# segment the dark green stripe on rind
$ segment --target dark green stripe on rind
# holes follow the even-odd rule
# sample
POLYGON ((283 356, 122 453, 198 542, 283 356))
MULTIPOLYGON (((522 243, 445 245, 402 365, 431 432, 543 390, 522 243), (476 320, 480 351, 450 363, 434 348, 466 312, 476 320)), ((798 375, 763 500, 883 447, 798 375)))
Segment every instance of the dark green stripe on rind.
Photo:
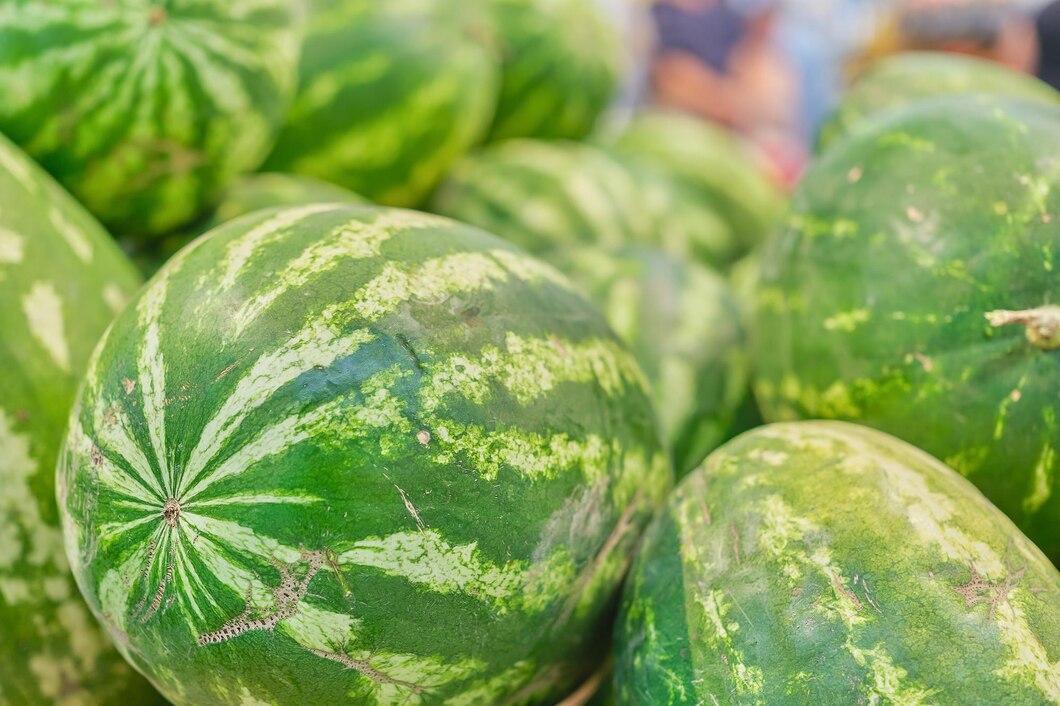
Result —
POLYGON ((0 91, 6 98, 0 106, 0 129, 33 156, 93 212, 122 235, 149 237, 189 222, 202 213, 233 178, 260 165, 273 141, 294 88, 298 37, 295 4, 280 0, 196 1, 184 0, 137 7, 34 0, 13 0, 0 9, 0 91))
POLYGON ((69 410, 91 351, 108 323, 139 284, 134 270, 100 226, 78 204, 10 142, 0 136, 0 504, 0 703, 13 705, 54 703, 103 704, 153 703, 154 691, 116 654, 78 594, 64 554, 55 497, 54 468, 69 410))
POLYGON ((891 110, 899 109, 920 100, 946 94, 986 93, 1054 104, 1060 103, 1060 93, 1047 84, 1033 77, 1011 70, 996 62, 954 54, 911 52, 890 57, 873 64, 846 93, 835 113, 820 132, 818 148, 823 149, 864 127, 870 118, 891 110))
POLYGON ((98 355, 76 414, 64 469, 66 526, 82 553, 78 571, 96 612, 111 615, 111 630, 129 645, 129 656, 178 704, 228 703, 253 698, 268 703, 293 703, 310 693, 323 704, 354 700, 391 703, 548 703, 573 688, 594 666, 587 648, 602 622, 641 528, 667 488, 669 474, 641 371, 601 318, 555 271, 484 233, 440 218, 403 211, 314 205, 250 215, 217 229, 170 261, 113 329, 98 355))
POLYGON ((617 30, 593 0, 489 0, 496 20, 503 63, 503 76, 498 104, 489 137, 490 141, 527 137, 577 140, 586 136, 609 103, 617 87, 622 69, 622 53, 617 30))
POLYGON ((1060 560, 1060 493, 1056 489, 1060 355, 1029 343, 1021 326, 994 327, 986 316, 997 310, 1025 310, 1055 304, 1060 229, 1060 107, 982 96, 956 96, 925 101, 881 119, 828 152, 808 174, 794 197, 793 214, 764 255, 756 331, 756 392, 767 419, 839 418, 874 426, 927 450, 970 479, 1055 561, 1060 560))
POLYGON ((925 453, 878 432, 833 421, 769 426, 746 434, 714 453, 700 470, 684 480, 650 530, 629 580, 617 632, 616 683, 619 704, 893 703, 898 704, 977 703, 1060 704, 1060 609, 1051 597, 1060 592, 1060 575, 1044 555, 968 483, 925 453))
POLYGON ((309 27, 300 68, 300 87, 286 125, 266 165, 269 170, 302 173, 341 185, 382 204, 413 207, 423 202, 454 161, 483 138, 493 114, 500 77, 492 26, 485 0, 440 3, 423 0, 351 0, 343 3, 315 0, 309 4, 309 27))

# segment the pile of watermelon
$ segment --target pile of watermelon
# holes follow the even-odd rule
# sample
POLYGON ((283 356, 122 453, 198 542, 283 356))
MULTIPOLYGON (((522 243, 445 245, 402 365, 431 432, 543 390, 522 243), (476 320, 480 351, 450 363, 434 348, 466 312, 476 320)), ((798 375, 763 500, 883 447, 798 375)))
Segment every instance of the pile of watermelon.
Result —
POLYGON ((403 704, 1060 704, 1060 299, 1060 96, 1048 86, 974 59, 918 54, 886 60, 860 78, 821 136, 815 160, 790 198, 740 136, 683 115, 648 108, 630 116, 611 109, 629 73, 628 43, 596 0, 175 0, 159 3, 17 0, 0 5, 0 706, 403 704))

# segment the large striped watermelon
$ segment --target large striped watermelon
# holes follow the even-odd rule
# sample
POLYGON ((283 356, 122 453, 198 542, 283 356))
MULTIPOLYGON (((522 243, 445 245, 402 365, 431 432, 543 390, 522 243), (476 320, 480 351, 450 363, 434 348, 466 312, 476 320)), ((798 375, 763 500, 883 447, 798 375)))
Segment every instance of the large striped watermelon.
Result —
POLYGON ((1026 323, 1047 322, 1058 295, 1056 271, 1060 263, 1060 107, 981 96, 947 96, 918 104, 857 133, 828 151, 802 182, 787 226, 764 253, 756 338, 756 391, 767 419, 838 418, 865 423, 916 444, 968 477, 1054 560, 1060 560, 1060 489, 1055 488, 1060 442, 1060 354, 1044 341, 1029 341, 1021 326, 1000 327, 999 310, 1029 310, 1026 323))
POLYGON ((252 214, 211 232, 169 262, 116 323, 97 351, 75 414, 59 479, 68 546, 82 591, 129 658, 176 704, 295 703, 471 704, 551 703, 594 668, 591 647, 642 527, 666 490, 670 478, 641 371, 598 314, 556 271, 484 233, 437 217, 397 210, 315 205, 252 214))
POLYGON ((301 85, 278 142, 266 165, 269 170, 302 173, 342 185, 376 202, 397 206, 412 206, 422 202, 455 160, 484 137, 493 116, 500 78, 492 21, 484 0, 439 1, 435 0, 309 0, 309 25, 300 70, 301 85))
POLYGON ((503 74, 499 100, 490 134, 492 141, 524 137, 581 139, 589 133, 615 93, 623 67, 623 55, 617 26, 603 12, 597 0, 488 0, 494 9, 503 61, 503 74))
POLYGON ((667 178, 647 168, 635 168, 590 145, 562 141, 512 140, 488 148, 459 162, 439 189, 433 202, 435 211, 491 231, 535 254, 580 244, 595 244, 612 247, 633 243, 654 244, 676 254, 714 263, 728 263, 739 251, 728 228, 709 207, 703 207, 667 178))
POLYGON ((1060 94, 1049 85, 1033 77, 1012 70, 992 61, 948 53, 910 52, 889 57, 874 64, 857 80, 844 97, 835 113, 822 129, 818 147, 822 149, 863 126, 872 116, 906 106, 918 100, 945 94, 988 93, 1056 104, 1060 103, 1060 94))
POLYGON ((616 639, 616 687, 619 704, 812 704, 817 705, 888 704, 909 706, 985 704, 1060 705, 1060 576, 1045 556, 971 485, 927 454, 880 432, 838 422, 807 422, 764 427, 727 444, 681 484, 649 531, 626 588, 616 639))
POLYGON ((710 205, 724 218, 733 231, 737 245, 745 251, 759 243, 775 225, 784 208, 783 198, 776 185, 767 178, 763 169, 736 137, 723 129, 693 117, 674 112, 648 111, 639 115, 615 138, 602 138, 605 145, 618 154, 652 165, 677 177, 686 187, 694 199, 710 205))
POLYGON ((232 179, 259 166, 273 143, 294 89, 298 44, 295 3, 288 0, 195 0, 86 2, 82 0, 5 0, 0 6, 0 130, 30 153, 92 211, 122 234, 139 237, 162 233, 192 220, 213 203, 232 179))
POLYGON ((54 470, 69 411, 90 354, 102 332, 138 285, 137 275, 101 227, 73 199, 6 139, 0 136, 0 704, 14 706, 51 703, 74 705, 148 703, 151 688, 125 664, 94 623, 76 588, 64 554, 55 497, 54 470))
POLYGON ((747 358, 742 313, 724 278, 696 263, 683 261, 658 250, 639 246, 629 246, 616 250, 587 247, 558 252, 551 260, 597 303, 618 335, 630 346, 651 382, 662 427, 671 445, 675 470, 678 477, 688 473, 725 439, 739 405, 747 393, 747 358))

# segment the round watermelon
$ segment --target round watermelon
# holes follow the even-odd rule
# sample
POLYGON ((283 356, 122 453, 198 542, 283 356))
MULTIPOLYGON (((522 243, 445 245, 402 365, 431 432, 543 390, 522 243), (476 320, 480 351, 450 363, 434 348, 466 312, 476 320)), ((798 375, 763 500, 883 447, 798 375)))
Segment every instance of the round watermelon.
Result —
POLYGON ((499 100, 489 138, 493 141, 523 137, 581 139, 588 134, 615 94, 623 68, 623 55, 617 26, 606 16, 597 0, 488 0, 492 6, 498 29, 503 71, 499 100))
POLYGON ((591 145, 563 141, 513 140, 489 147, 460 161, 439 189, 432 204, 435 211, 491 231, 533 253, 540 254, 580 244, 613 247, 634 243, 657 245, 680 256, 721 264, 731 261, 738 250, 728 226, 708 207, 703 206, 668 178, 648 168, 636 168, 591 145))
POLYGON ((605 146, 615 153, 655 167, 671 175, 687 188, 690 198, 712 207, 731 228, 740 252, 744 252, 763 240, 776 223, 784 210, 784 199, 778 188, 767 178, 763 169, 736 136, 722 128, 693 117, 674 112, 648 111, 638 115, 616 138, 604 139, 605 146))
POLYGON ((839 107, 820 133, 818 148, 823 149, 863 126, 868 118, 924 99, 946 94, 987 93, 1060 105, 1060 93, 1047 84, 1033 77, 1012 70, 992 61, 949 53, 911 52, 896 55, 879 61, 858 78, 842 100, 839 107))
POLYGON ((743 322, 740 309, 725 280, 711 270, 651 248, 632 246, 616 250, 587 247, 560 252, 551 260, 599 306, 618 335, 630 346, 650 381, 663 430, 670 443, 677 477, 690 471, 724 440, 747 389, 747 359, 743 322))
POLYGON ((1034 332, 1039 323, 1047 323, 1058 297, 1056 270, 1060 265, 1060 107, 972 94, 922 101, 863 130, 825 154, 802 182, 788 224, 765 251, 756 328, 756 390, 767 419, 839 418, 871 425, 925 449, 970 479, 1054 560, 1060 560, 1060 489, 1055 488, 1058 465, 1060 354, 1034 332))
POLYGON ((494 113, 500 75, 492 24, 486 0, 439 2, 432 0, 309 0, 308 30, 301 61, 299 90, 284 128, 266 166, 270 170, 305 174, 344 186, 376 202, 396 206, 420 205, 456 159, 484 138, 494 113))
POLYGON ((748 433, 715 452, 702 467, 683 481, 650 529, 628 580, 616 632, 616 692, 621 704, 813 704, 822 706, 860 704, 1060 704, 1060 575, 1047 558, 968 482, 927 454, 881 432, 840 422, 805 422, 770 426, 748 433))
POLYGON ((597 665, 593 648, 640 531, 667 490, 670 474, 641 370, 601 317, 556 271, 479 230, 415 212, 316 204, 251 214, 213 231, 169 261, 122 315, 96 351, 77 405, 59 472, 59 492, 68 549, 80 587, 129 660, 177 705, 322 703, 451 704, 548 703, 573 690, 597 665))
POLYGON ((153 691, 114 651, 78 594, 65 557, 55 499, 54 470, 71 404, 92 350, 103 331, 139 284, 136 273, 99 224, 49 177, 6 139, 0 136, 0 627, 0 704, 152 704, 153 691))
POLYGON ((271 148, 294 90, 299 40, 294 3, 287 0, 256 0, 250 4, 223 0, 170 0, 166 2, 85 2, 81 0, 8 0, 0 10, 0 131, 24 148, 102 220, 123 235, 138 238, 160 234, 192 221, 211 205, 237 175, 257 169, 271 148))

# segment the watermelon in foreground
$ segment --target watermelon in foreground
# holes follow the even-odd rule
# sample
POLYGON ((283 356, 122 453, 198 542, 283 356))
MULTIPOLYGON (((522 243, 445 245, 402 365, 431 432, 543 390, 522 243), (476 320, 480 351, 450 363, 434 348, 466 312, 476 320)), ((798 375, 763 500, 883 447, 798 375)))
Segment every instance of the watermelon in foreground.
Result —
POLYGON ((1060 375, 1060 350, 1038 328, 1060 330, 1056 306, 1060 239, 1060 107, 970 94, 922 101, 836 144, 807 174, 794 198, 791 219, 763 254, 758 314, 754 333, 756 393, 768 421, 832 417, 862 423, 902 438, 939 458, 973 482, 1049 556, 1060 562, 1060 489, 1056 488, 1060 375))
POLYGON ((493 141, 529 137, 578 140, 589 133, 615 93, 622 70, 622 51, 617 28, 604 13, 596 0, 488 0, 494 11, 503 63, 501 90, 489 139, 493 141))
POLYGON ((652 384, 661 425, 670 442, 677 478, 690 471, 725 439, 742 399, 747 395, 748 367, 742 312, 723 277, 693 262, 686 262, 658 250, 642 247, 628 247, 616 250, 586 247, 560 252, 551 260, 598 304, 619 336, 629 344, 652 384))
POLYGON ((613 248, 635 243, 656 245, 675 254, 717 264, 729 262, 738 250, 728 226, 708 207, 703 207, 671 180, 649 168, 635 168, 590 145, 571 142, 526 139, 506 141, 465 158, 456 165, 434 197, 433 208, 444 215, 484 228, 537 255, 576 245, 600 245, 613 248))
POLYGON ((0 136, 0 704, 108 704, 151 703, 151 688, 125 664, 93 621, 76 588, 64 554, 55 496, 54 470, 71 404, 93 348, 108 324, 139 284, 134 270, 99 224, 49 177, 6 139, 0 136))
POLYGON ((416 206, 423 202, 454 161, 485 137, 494 113, 500 76, 487 0, 446 1, 430 0, 309 0, 309 26, 301 62, 299 91, 277 143, 266 163, 267 170, 305 174, 344 186, 378 203, 396 206, 416 206))
POLYGON ((26 150, 95 214, 121 235, 138 238, 158 235, 194 220, 213 204, 235 176, 257 169, 269 152, 294 92, 298 55, 297 4, 286 0, 170 0, 166 2, 85 2, 81 0, 21 0, 0 3, 0 130, 26 150))
POLYGON ((821 131, 818 148, 823 149, 865 126, 868 119, 891 110, 899 109, 919 100, 947 94, 987 93, 1060 105, 1060 93, 1047 84, 1033 77, 1010 69, 993 61, 949 53, 909 52, 886 58, 872 65, 854 84, 843 98, 838 109, 821 131))
POLYGON ((58 478, 67 544, 82 591, 129 659, 176 704, 292 703, 325 703, 458 704, 549 703, 572 690, 595 666, 591 647, 644 524, 666 491, 671 476, 640 369, 597 312, 554 270, 482 232, 445 219, 406 211, 318 204, 245 216, 201 238, 167 264, 116 323, 97 350, 76 410, 58 478))
POLYGON ((619 704, 671 704, 1060 704, 1060 576, 1047 558, 969 483, 930 456, 881 432, 838 422, 807 422, 769 426, 746 434, 714 453, 701 468, 683 481, 649 531, 628 582, 617 630, 616 687, 619 704))

